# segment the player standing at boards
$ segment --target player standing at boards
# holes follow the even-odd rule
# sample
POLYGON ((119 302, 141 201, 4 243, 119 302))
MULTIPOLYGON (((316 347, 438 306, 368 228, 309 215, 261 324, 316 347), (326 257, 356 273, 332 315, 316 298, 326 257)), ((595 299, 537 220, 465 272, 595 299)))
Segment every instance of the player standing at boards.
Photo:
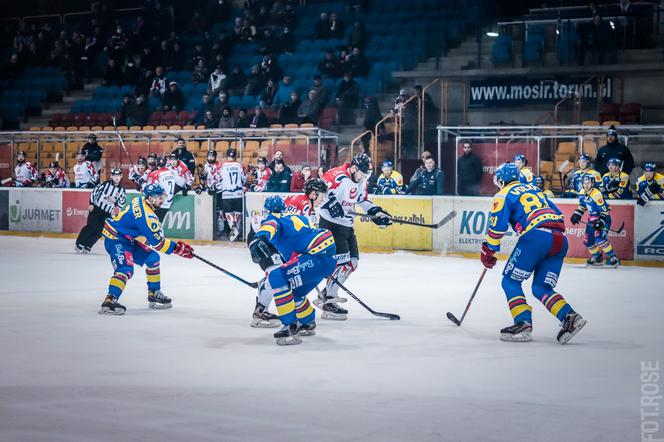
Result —
POLYGON ((221 165, 222 210, 230 229, 229 240, 234 242, 242 233, 242 222, 243 202, 244 192, 243 187, 246 181, 246 176, 242 164, 236 161, 237 151, 233 148, 229 148, 226 153, 226 160, 221 165))
POLYGON ((620 265, 620 261, 615 255, 613 248, 608 240, 609 229, 611 225, 610 208, 607 203, 602 194, 596 187, 595 178, 593 174, 585 174, 583 181, 584 188, 579 197, 579 205, 572 215, 570 220, 573 225, 578 224, 586 210, 588 213, 588 221, 586 225, 586 234, 584 242, 591 256, 587 261, 587 265, 598 266, 602 266, 602 250, 607 256, 606 266, 616 267, 620 265))
POLYGON ((99 174, 103 167, 103 161, 102 157, 103 153, 103 149, 97 142, 97 138, 95 134, 90 134, 88 137, 88 141, 82 146, 81 151, 83 152, 86 161, 90 161, 98 174, 99 174))
POLYGON ((164 156, 159 156, 157 162, 158 168, 149 174, 147 182, 149 184, 157 184, 164 189, 165 197, 158 207, 153 208, 160 222, 162 223, 174 199, 176 184, 176 177, 172 170, 166 166, 166 160, 164 156))
MULTIPOLYGON (((289 195, 284 201, 285 208, 284 211, 289 214, 293 214, 306 217, 310 220, 312 226, 317 226, 316 214, 315 210, 324 200, 327 187, 322 179, 310 179, 305 185, 303 194, 293 195, 289 195)), ((259 284, 255 308, 252 317, 251 327, 260 328, 278 327, 278 317, 267 310, 272 300, 272 294, 265 279, 259 284)), ((250 245, 255 237, 255 233, 260 229, 261 222, 257 220, 252 220, 252 226, 247 241, 250 245)))
POLYGON ((14 185, 17 187, 30 187, 36 182, 39 173, 35 166, 30 162, 26 160, 26 155, 25 151, 21 150, 17 152, 17 163, 15 167, 15 176, 14 185))
POLYGON ((173 173, 176 178, 176 182, 175 193, 181 192, 185 196, 195 180, 191 172, 183 161, 178 158, 177 154, 171 153, 168 160, 167 167, 173 171, 173 173))
POLYGON ((664 200, 664 175, 656 172, 656 164, 651 162, 644 165, 644 173, 637 181, 637 203, 642 206, 645 206, 648 201, 655 200, 664 200))
POLYGON ((545 181, 543 177, 538 175, 534 179, 534 185, 541 190, 544 195, 548 198, 553 198, 555 197, 552 191, 547 189, 545 189, 545 181))
POLYGON ((527 167, 528 161, 524 154, 518 154, 514 156, 513 161, 519 171, 519 178, 520 182, 524 184, 528 184, 532 183, 534 179, 534 175, 530 167, 527 167))
POLYGON ((44 181, 46 187, 55 188, 66 188, 70 187, 70 182, 67 176, 63 170, 57 162, 51 162, 45 174, 44 181))
POLYGON ((501 329, 501 341, 522 342, 531 341, 532 325, 532 309, 527 303, 521 284, 534 273, 532 288, 533 295, 544 304, 548 311, 561 321, 562 327, 556 338, 560 344, 565 344, 587 323, 565 300, 555 289, 568 247, 563 216, 559 209, 551 202, 533 185, 520 183, 520 171, 514 163, 503 163, 496 169, 495 182, 501 189, 494 197, 489 218, 489 229, 481 250, 481 261, 486 268, 490 269, 494 267, 497 261, 495 253, 500 250, 500 242, 510 226, 520 237, 503 271, 502 286, 506 294, 509 307, 514 320, 514 325, 501 329))
POLYGON ((274 334, 277 345, 293 345, 302 343, 300 336, 310 336, 315 334, 315 311, 305 296, 335 270, 335 242, 330 230, 315 228, 309 218, 299 215, 284 213, 286 206, 281 196, 274 195, 265 199, 264 208, 269 214, 258 230, 255 238, 249 245, 252 260, 266 271, 266 288, 273 296, 283 328, 274 334), (290 257, 289 262, 283 263, 282 257, 290 257))
POLYGON ((76 252, 85 254, 89 253, 96 242, 102 236, 102 232, 106 219, 119 212, 126 200, 126 194, 125 189, 120 186, 122 175, 122 171, 118 167, 111 170, 111 179, 95 187, 90 196, 90 203, 87 224, 83 227, 78 236, 76 242, 76 252))
POLYGON ((94 188, 99 181, 99 176, 95 168, 91 162, 85 159, 85 154, 80 149, 76 154, 76 163, 73 167, 73 170, 76 188, 94 188))
POLYGON ((181 241, 176 242, 165 238, 162 227, 154 211, 167 197, 162 187, 157 184, 148 184, 143 191, 143 195, 136 198, 123 210, 111 219, 107 219, 103 231, 105 249, 110 257, 114 272, 109 282, 108 293, 100 309, 99 314, 123 315, 127 309, 117 301, 125 288, 127 281, 133 276, 134 264, 146 266, 146 272, 148 291, 148 306, 154 309, 167 309, 172 307, 171 299, 163 294, 160 283, 160 257, 158 252, 169 254, 174 253, 190 260, 193 256, 193 248, 188 244, 181 241))
POLYGON ((202 169, 199 169, 199 177, 202 185, 195 190, 199 194, 205 190, 214 197, 216 224, 215 238, 219 239, 220 234, 224 232, 224 216, 222 208, 221 164, 217 160, 217 153, 214 149, 207 152, 206 162, 202 169))
POLYGON ((333 279, 336 279, 343 284, 353 272, 358 268, 359 252, 357 241, 353 227, 354 217, 348 214, 357 204, 372 217, 372 221, 380 227, 386 227, 392 223, 389 214, 379 206, 372 203, 367 196, 367 182, 371 174, 371 158, 365 154, 359 154, 354 156, 351 162, 330 170, 324 174, 323 179, 328 188, 324 202, 319 209, 320 227, 332 231, 336 245, 336 257, 337 267, 325 287, 319 294, 314 303, 323 310, 321 318, 326 319, 343 320, 347 319, 348 311, 336 304, 347 300, 337 296, 339 288, 333 279))
POLYGON ((591 174, 594 176, 597 183, 601 182, 601 175, 595 170, 591 168, 592 159, 589 155, 585 154, 581 154, 578 161, 579 169, 575 170, 572 176, 572 185, 573 189, 569 189, 568 192, 572 197, 578 197, 583 190, 583 178, 585 174, 591 174))
POLYGON ((600 188, 606 199, 631 199, 632 197, 629 187, 629 175, 621 170, 622 165, 619 159, 615 158, 610 158, 607 162, 608 172, 603 175, 602 180, 600 184, 600 188))
POLYGON ((148 169, 148 164, 146 159, 142 157, 139 157, 136 163, 130 170, 129 179, 134 182, 136 189, 140 191, 144 188, 147 183, 147 179, 150 172, 148 169))

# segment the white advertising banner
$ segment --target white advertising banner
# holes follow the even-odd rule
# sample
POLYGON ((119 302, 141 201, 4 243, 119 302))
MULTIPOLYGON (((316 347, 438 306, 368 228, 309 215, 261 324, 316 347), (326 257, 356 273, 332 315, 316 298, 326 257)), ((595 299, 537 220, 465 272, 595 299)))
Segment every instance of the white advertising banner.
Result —
POLYGON ((60 191, 53 191, 38 189, 10 189, 8 201, 9 209, 9 230, 18 231, 43 232, 62 232, 62 197, 60 191))
MULTIPOLYGON (((453 206, 457 213, 453 226, 453 239, 450 251, 461 252, 479 253, 482 243, 485 239, 488 228, 489 214, 492 198, 476 197, 459 197, 453 199, 453 206)), ((501 241, 501 246, 500 253, 510 254, 517 241, 517 236, 510 228, 501 241)))
POLYGON ((636 206, 635 211, 635 259, 646 261, 664 261, 664 202, 649 202, 645 207, 636 206))
MULTIPOLYGON (((455 227, 458 222, 458 214, 457 217, 451 220, 445 225, 433 230, 433 249, 442 251, 443 252, 451 252, 453 248, 455 227)), ((432 212, 432 223, 437 223, 450 213, 454 208, 454 200, 449 197, 433 197, 432 212)))

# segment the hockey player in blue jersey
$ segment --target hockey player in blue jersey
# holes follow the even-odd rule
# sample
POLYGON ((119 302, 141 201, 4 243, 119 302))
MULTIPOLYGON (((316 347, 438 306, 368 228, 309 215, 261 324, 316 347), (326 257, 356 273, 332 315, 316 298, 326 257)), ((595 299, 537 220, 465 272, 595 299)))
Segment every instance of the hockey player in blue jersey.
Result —
POLYGON ((606 199, 631 199, 632 195, 629 186, 629 175, 621 170, 622 164, 618 158, 610 158, 607 162, 607 166, 609 171, 602 176, 602 180, 599 184, 600 189, 604 195, 606 199))
POLYGON ((315 311, 306 296, 310 292, 322 281, 332 274, 336 266, 335 258, 336 248, 333 236, 329 230, 316 228, 309 217, 289 213, 285 213, 286 207, 282 197, 274 195, 265 199, 264 208, 269 214, 262 223, 249 247, 253 261, 266 271, 268 288, 272 290, 278 314, 283 326, 274 336, 278 345, 294 345, 302 342, 300 336, 315 335, 315 311), (284 263, 283 258, 289 260, 284 263))
POLYGON ((528 184, 532 183, 534 179, 534 174, 531 169, 532 168, 527 167, 528 161, 524 154, 518 154, 514 156, 513 161, 519 171, 519 179, 521 183, 528 184))
POLYGON ((176 242, 166 238, 155 211, 166 198, 165 191, 159 184, 147 184, 142 195, 132 200, 130 204, 116 215, 106 220, 103 231, 105 249, 110 257, 114 272, 109 282, 108 293, 101 307, 100 314, 123 315, 127 309, 117 301, 125 288, 127 281, 133 276, 134 264, 146 266, 149 307, 155 309, 172 308, 171 299, 164 295, 160 289, 160 257, 158 252, 169 254, 173 253, 188 259, 193 258, 193 248, 188 244, 181 241, 176 242))
POLYGON ((611 225, 610 209, 600 190, 596 186, 594 174, 586 174, 583 179, 583 189, 579 197, 579 205, 570 218, 571 223, 575 225, 579 223, 584 213, 588 211, 588 221, 586 225, 586 229, 585 244, 591 256, 587 261, 587 265, 602 266, 602 251, 607 257, 606 265, 614 268, 620 265, 620 261, 615 255, 613 248, 608 240, 608 230, 611 225))
POLYGON ((559 209, 551 202, 533 185, 520 183, 519 169, 512 163, 503 163, 496 169, 495 182, 502 189, 495 195, 489 217, 489 227, 486 239, 482 246, 481 261, 486 268, 493 268, 497 261, 495 253, 500 250, 500 242, 510 226, 520 237, 503 271, 502 286, 506 294, 509 307, 514 320, 514 325, 501 329, 501 340, 505 341, 520 342, 531 341, 532 323, 532 308, 528 305, 521 284, 533 274, 532 292, 534 296, 543 303, 548 310, 561 321, 562 327, 556 338, 560 344, 565 344, 587 323, 566 301, 555 289, 568 247, 568 243, 564 233, 564 219, 559 209))
POLYGON ((572 176, 572 189, 567 190, 567 195, 574 198, 579 196, 583 189, 583 178, 585 174, 589 173, 593 175, 598 184, 601 180, 601 175, 595 170, 591 168, 592 158, 587 154, 584 153, 579 156, 578 164, 580 169, 575 170, 572 176))
POLYGON ((651 162, 644 164, 644 174, 638 178, 636 186, 637 198, 637 203, 641 206, 645 206, 648 201, 657 200, 664 200, 664 175, 656 172, 656 164, 651 162))

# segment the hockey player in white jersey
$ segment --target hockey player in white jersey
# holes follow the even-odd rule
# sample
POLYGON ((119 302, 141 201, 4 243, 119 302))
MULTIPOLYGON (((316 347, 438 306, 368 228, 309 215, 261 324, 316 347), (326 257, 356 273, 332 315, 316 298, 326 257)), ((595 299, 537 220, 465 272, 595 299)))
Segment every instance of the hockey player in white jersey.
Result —
POLYGON ((136 190, 142 191, 145 186, 146 186, 149 173, 147 160, 140 156, 136 163, 130 170, 129 175, 129 179, 135 183, 136 190))
POLYGON ((179 160, 176 153, 170 153, 167 167, 172 170, 176 178, 176 186, 175 193, 181 191, 185 196, 188 190, 190 190, 194 181, 194 178, 191 172, 183 161, 179 160))
POLYGON ((76 154, 76 163, 73 167, 73 170, 76 188, 94 188, 99 181, 99 176, 92 162, 85 159, 85 153, 80 149, 76 154))
POLYGON ((242 221, 244 186, 246 179, 246 175, 242 164, 236 161, 237 151, 233 148, 228 148, 226 155, 226 160, 221 165, 222 210, 230 229, 229 240, 234 241, 241 235, 242 229, 242 221))
POLYGON ((215 239, 219 239, 220 235, 225 231, 225 225, 224 214, 222 208, 222 173, 221 164, 217 160, 217 153, 214 149, 207 152, 205 165, 199 171, 199 177, 201 181, 201 186, 196 189, 197 195, 205 191, 214 197, 216 226, 215 235, 215 239))
POLYGON ((165 156, 159 156, 157 162, 158 168, 149 174, 148 177, 147 184, 157 184, 163 188, 166 196, 160 207, 156 208, 155 212, 160 222, 162 222, 172 203, 174 198, 176 185, 176 177, 173 171, 165 165, 167 162, 165 156))
POLYGON ((17 157, 15 169, 15 178, 14 185, 17 187, 28 187, 33 185, 37 181, 39 173, 35 165, 28 161, 26 161, 26 153, 22 150, 17 153, 17 157))
POLYGON ((319 227, 330 230, 333 234, 336 245, 336 256, 337 266, 334 273, 327 281, 326 287, 320 292, 314 303, 323 310, 321 317, 325 319, 346 320, 348 311, 336 304, 347 300, 337 296, 339 288, 334 279, 342 283, 358 268, 359 252, 357 241, 353 227, 354 217, 347 212, 354 210, 356 204, 372 217, 372 221, 380 227, 385 227, 392 224, 390 215, 385 210, 368 200, 367 182, 371 174, 372 165, 370 157, 365 154, 359 154, 354 156, 351 162, 330 170, 323 175, 323 180, 328 188, 325 201, 319 209, 320 222, 319 227))

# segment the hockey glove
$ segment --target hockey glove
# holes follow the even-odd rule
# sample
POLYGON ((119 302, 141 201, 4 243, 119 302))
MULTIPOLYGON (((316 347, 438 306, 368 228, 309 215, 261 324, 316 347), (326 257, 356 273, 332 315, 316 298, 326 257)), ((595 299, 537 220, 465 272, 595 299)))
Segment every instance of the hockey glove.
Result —
POLYGON ((489 248, 487 243, 485 241, 482 245, 481 254, 481 261, 484 266, 488 269, 492 269, 497 262, 497 258, 495 256, 495 251, 489 248))
POLYGON ((570 219, 570 220, 573 225, 575 225, 579 223, 584 213, 584 211, 580 209, 577 208, 573 213, 570 219))
POLYGON ((648 190, 653 194, 657 194, 661 192, 662 191, 661 186, 656 182, 654 181, 648 185, 648 190))
POLYGON ((194 192, 198 195, 200 195, 203 191, 204 190, 202 186, 200 186, 196 188, 195 187, 194 192))
POLYGON ((249 245, 250 252, 253 262, 258 263, 262 270, 266 270, 271 267, 278 266, 283 264, 283 260, 277 249, 268 241, 261 237, 256 237, 249 245))
POLYGON ((592 226, 595 231, 599 232, 605 229, 606 227, 605 219, 599 218, 593 221, 592 226))
POLYGON ((189 259, 193 258, 193 253, 194 251, 192 247, 188 244, 182 241, 178 241, 174 250, 173 251, 174 254, 181 256, 185 258, 189 259))
POLYGON ((637 196, 637 204, 641 206, 645 206, 648 201, 649 201, 648 197, 644 194, 637 196))
POLYGON ((372 215, 372 221, 377 225, 381 227, 386 227, 392 224, 391 215, 379 206, 375 206, 367 211, 368 215, 372 215))
POLYGON ((343 208, 339 202, 333 197, 331 197, 327 204, 324 206, 328 211, 333 218, 343 218, 345 215, 343 208))

